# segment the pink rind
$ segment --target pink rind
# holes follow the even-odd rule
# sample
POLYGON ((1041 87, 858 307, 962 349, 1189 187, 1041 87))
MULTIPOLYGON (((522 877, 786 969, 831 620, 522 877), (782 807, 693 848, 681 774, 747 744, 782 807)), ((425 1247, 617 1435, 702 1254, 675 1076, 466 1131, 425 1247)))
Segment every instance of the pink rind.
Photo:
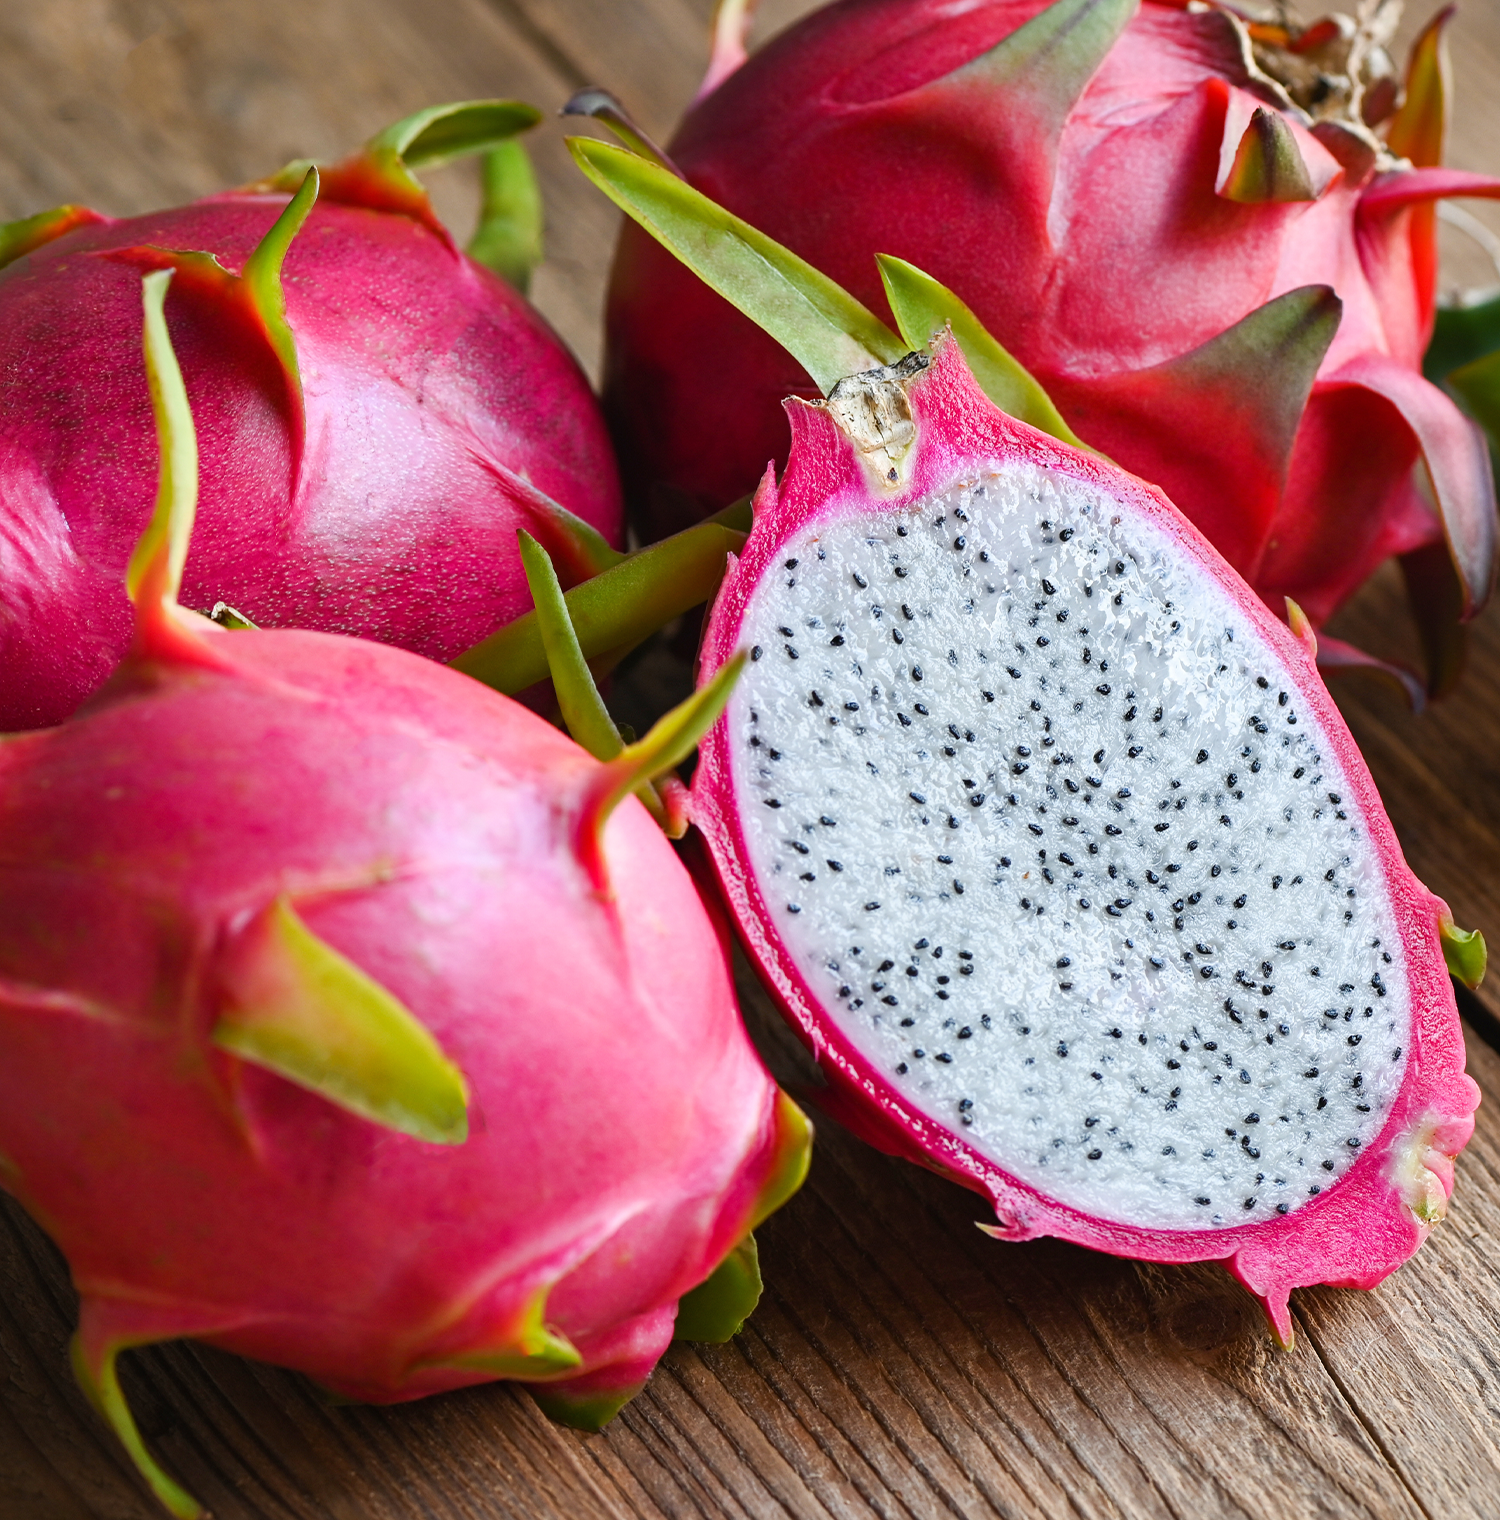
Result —
MULTIPOLYGON (((1403 1200, 1392 1176, 1402 1138, 1425 1123, 1439 1155, 1454 1156, 1470 1136, 1480 1091, 1464 1071, 1463 1036, 1437 933, 1443 905, 1408 868, 1371 776, 1305 647, 1234 573, 1208 542, 1157 489, 1003 414, 978 390, 955 343, 949 342, 908 392, 919 431, 906 488, 873 504, 866 468, 824 409, 795 399, 786 402, 793 448, 778 492, 768 478, 757 495, 755 527, 738 562, 732 562, 705 631, 699 680, 706 680, 735 650, 751 594, 788 539, 821 518, 902 508, 970 473, 981 460, 1019 459, 1103 488, 1178 538, 1186 555, 1233 589, 1244 615, 1279 656, 1344 769, 1353 804, 1378 850, 1411 976, 1412 1029, 1405 1082, 1380 1134, 1339 1182, 1286 1217, 1214 1231, 1173 1231, 1116 1224, 1070 1209, 1004 1172, 951 1131, 910 1107, 831 1022, 770 925, 774 920, 750 869, 748 848, 738 822, 725 720, 704 741, 694 782, 694 816, 708 843, 741 938, 788 1019, 811 1050, 830 1085, 828 1110, 881 1150, 917 1161, 992 1199, 1004 1239, 1021 1240, 1048 1235, 1114 1254, 1159 1262, 1221 1260, 1262 1303, 1280 1341, 1291 1344, 1290 1291, 1312 1283, 1371 1288, 1413 1254, 1430 1229, 1403 1200)), ((1451 1168, 1438 1165, 1444 1194, 1451 1192, 1451 1168)))

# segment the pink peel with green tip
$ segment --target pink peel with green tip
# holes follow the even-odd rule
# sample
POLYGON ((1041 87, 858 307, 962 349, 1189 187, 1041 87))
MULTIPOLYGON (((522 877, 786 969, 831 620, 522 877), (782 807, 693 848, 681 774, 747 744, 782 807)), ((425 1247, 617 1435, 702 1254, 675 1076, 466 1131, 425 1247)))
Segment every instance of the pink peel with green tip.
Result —
POLYGON ((83 1303, 73 1353, 78 1379, 167 1509, 190 1518, 200 1506, 149 1453, 121 1393, 115 1366, 123 1350, 182 1335, 303 1371, 340 1397, 383 1404, 504 1377, 526 1383, 555 1417, 595 1428, 636 1391, 673 1335, 679 1302, 694 1334, 729 1336, 755 1303, 747 1233, 795 1189, 806 1169, 808 1125, 768 1079, 737 1018, 724 943, 672 848, 629 791, 680 755, 723 697, 695 698, 604 767, 528 710, 460 675, 395 648, 314 632, 227 630, 178 605, 197 485, 194 429, 162 314, 169 272, 146 276, 146 365, 162 441, 158 510, 129 567, 136 626, 130 651, 105 689, 64 726, 0 741, 0 1137, 5 1183, 65 1252, 83 1303))
POLYGON ((184 601, 207 612, 222 601, 260 627, 292 626, 369 637, 446 661, 526 611, 529 603, 514 540, 518 526, 547 544, 568 586, 600 569, 622 537, 621 507, 612 454, 586 377, 518 291, 457 249, 411 170, 466 152, 499 152, 480 240, 486 257, 522 281, 539 245, 538 203, 521 148, 510 139, 538 119, 534 109, 511 102, 472 102, 419 112, 336 166, 294 165, 269 182, 120 222, 68 207, 0 231, 0 396, 8 421, 8 448, 0 469, 0 730, 58 723, 100 687, 128 645, 133 621, 120 585, 126 559, 150 514, 154 456, 150 421, 133 365, 140 270, 176 270, 167 314, 202 430, 205 492, 184 580, 184 601))

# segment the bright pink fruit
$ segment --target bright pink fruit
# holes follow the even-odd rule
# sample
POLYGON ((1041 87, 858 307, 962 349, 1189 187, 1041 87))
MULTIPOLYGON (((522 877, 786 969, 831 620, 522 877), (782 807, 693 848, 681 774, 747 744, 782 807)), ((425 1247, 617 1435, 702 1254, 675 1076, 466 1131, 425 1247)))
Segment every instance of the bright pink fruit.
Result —
POLYGON ((0 406, 7 420, 0 498, 0 729, 56 724, 101 685, 129 643, 131 615, 121 587, 125 560, 151 512, 156 448, 138 371, 141 268, 178 265, 168 315, 203 438, 205 490, 183 596, 205 612, 223 601, 257 623, 365 636, 445 660, 530 607, 515 547, 518 526, 550 544, 568 585, 582 573, 553 524, 549 497, 618 543, 622 515, 612 454, 586 379, 554 334, 515 290, 459 252, 408 175, 404 202, 372 171, 358 178, 346 169, 325 175, 322 194, 286 254, 281 277, 300 387, 234 282, 200 259, 169 258, 162 250, 206 251, 236 275, 288 205, 285 194, 234 193, 120 222, 88 214, 0 272, 0 406))
MULTIPOLYGON (((759 1288, 746 1231, 795 1187, 805 1167, 806 1125, 768 1078, 738 1020, 724 943, 673 850, 631 790, 653 736, 604 767, 531 712, 463 676, 403 651, 316 632, 224 630, 175 606, 173 558, 187 547, 179 519, 132 562, 136 644, 105 690, 67 724, 0 743, 0 1177, 62 1247, 83 1301, 74 1364, 165 1500, 184 1515, 197 1510, 141 1449, 115 1380, 114 1356, 128 1346, 184 1335, 300 1370, 355 1400, 393 1402, 502 1377, 524 1380, 557 1418, 597 1427, 638 1387, 672 1337, 680 1298, 715 1274, 692 1319, 695 1339, 730 1333, 759 1288)), ((181 429, 168 453, 178 493, 191 472, 181 429)))
MULTIPOLYGON (((1317 625, 1387 556, 1407 555, 1435 641, 1444 639, 1445 534, 1469 613, 1488 595, 1494 558, 1494 498, 1486 451, 1475 429, 1418 368, 1432 325, 1435 269, 1432 203, 1441 194, 1495 194, 1496 182, 1410 166, 1438 162, 1444 107, 1433 31, 1419 48, 1408 105, 1392 119, 1396 90, 1378 45, 1347 75, 1350 30, 1249 28, 1226 8, 1127 0, 999 0, 839 0, 779 36, 741 66, 722 38, 711 82, 669 146, 674 162, 693 185, 833 278, 879 314, 887 310, 873 255, 896 254, 950 287, 1044 386, 1082 439, 1163 488, 1275 609, 1291 595, 1317 625), (1331 287, 1343 304, 1333 342, 1277 327, 1266 303, 1311 284, 1331 287), (1439 514, 1420 495, 1412 470, 1424 454, 1436 486, 1439 514), (1247 64, 1253 30, 1259 62, 1288 81, 1291 93, 1247 64)), ((794 359, 627 222, 611 286, 607 398, 627 483, 648 534, 662 534, 750 489, 768 457, 786 458, 781 397, 817 394, 794 359)))
POLYGON ((1408 870, 1366 768, 1317 674, 1312 655, 1158 491, 999 412, 979 391, 951 341, 935 357, 844 381, 826 403, 787 402, 794 442, 781 485, 767 473, 745 555, 727 576, 705 634, 704 675, 745 647, 752 660, 702 751, 693 800, 747 947, 830 1082, 830 1109, 878 1147, 929 1165, 993 1200, 1002 1239, 1053 1235, 1118 1254, 1159 1261, 1222 1260, 1262 1301, 1281 1340, 1290 1342, 1289 1290, 1313 1282, 1370 1287, 1408 1257, 1443 1213, 1475 1103, 1445 958, 1473 977, 1483 953, 1408 870))

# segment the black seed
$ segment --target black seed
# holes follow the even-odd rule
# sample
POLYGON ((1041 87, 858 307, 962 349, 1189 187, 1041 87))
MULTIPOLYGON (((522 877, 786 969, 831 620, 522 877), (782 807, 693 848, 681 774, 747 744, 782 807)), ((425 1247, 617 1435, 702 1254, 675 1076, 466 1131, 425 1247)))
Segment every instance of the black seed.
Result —
POLYGON ((757 661, 761 659, 764 652, 761 646, 757 645, 752 648, 751 656, 752 661, 757 661))
POLYGON ((913 680, 919 682, 923 680, 923 673, 920 665, 914 665, 911 669, 911 676, 913 680))
POLYGON ((1205 749, 1200 749, 1197 754, 1196 759, 1196 763, 1201 764, 1207 761, 1209 757, 1208 753, 1205 749))

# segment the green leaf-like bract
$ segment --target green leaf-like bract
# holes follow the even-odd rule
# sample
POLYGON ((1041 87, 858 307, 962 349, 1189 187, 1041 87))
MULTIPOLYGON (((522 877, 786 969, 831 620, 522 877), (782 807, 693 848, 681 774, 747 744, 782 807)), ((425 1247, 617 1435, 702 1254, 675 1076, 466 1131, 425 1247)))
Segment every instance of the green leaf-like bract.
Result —
POLYGON ((537 108, 518 101, 492 99, 448 103, 426 108, 393 124, 369 140, 366 148, 373 153, 393 152, 411 169, 437 166, 470 154, 486 151, 535 126, 542 118, 537 108))
POLYGON ((27 254, 62 236, 77 227, 102 220, 97 214, 86 208, 69 204, 45 211, 26 218, 0 225, 0 269, 27 254))
POLYGON ((665 152, 631 116, 618 99, 612 93, 597 87, 588 87, 575 93, 561 109, 561 115, 583 116, 596 120, 613 132, 628 150, 681 178, 680 172, 665 152))
POLYGON ((1317 200, 1317 195, 1308 168, 1289 125, 1276 109, 1262 106, 1256 108, 1238 146, 1233 163, 1219 193, 1227 199, 1246 204, 1306 202, 1317 200))
POLYGON ((680 1300, 674 1333, 675 1339, 695 1342, 724 1343, 737 1334, 758 1303, 763 1287, 754 1235, 748 1233, 726 1256, 709 1277, 680 1300))
POLYGON ((953 291, 904 260, 885 254, 876 256, 885 290, 904 342, 913 350, 925 351, 934 338, 950 326, 974 377, 987 396, 1005 412, 1075 447, 1086 447, 1068 426, 1041 385, 982 325, 973 312, 953 291))
POLYGON ((145 365, 159 444, 159 482, 154 514, 134 549, 126 573, 126 592, 139 607, 145 600, 176 602, 195 518, 198 484, 198 459, 196 433, 182 377, 164 319, 164 301, 173 272, 161 269, 143 277, 145 365))
POLYGON ((484 1373, 493 1377, 527 1380, 553 1377, 579 1367, 583 1357, 568 1338, 545 1324, 545 1310, 549 1289, 544 1289, 534 1295, 527 1305, 520 1323, 499 1345, 476 1348, 438 1361, 419 1364, 424 1369, 439 1367, 484 1373))
POLYGON ((114 1433, 155 1496, 177 1520, 196 1520, 205 1513, 201 1505, 166 1473, 147 1448, 126 1401, 118 1378, 117 1358, 124 1345, 110 1344, 94 1364, 85 1353, 81 1338, 75 1334, 71 1346, 72 1369, 81 1388, 114 1433))
POLYGON ((1436 14, 1412 46, 1402 105, 1391 120, 1386 133, 1386 146, 1395 157, 1408 159, 1415 168, 1441 165, 1446 140, 1451 85, 1444 30, 1455 11, 1451 4, 1436 14))
POLYGON ((1487 962, 1487 948, 1483 935, 1478 931, 1462 931, 1449 916, 1440 920, 1440 936, 1445 962, 1451 974, 1472 990, 1479 986, 1485 973, 1487 962))
POLYGON ((986 89, 1004 93, 1011 116, 1030 125, 1031 132, 1054 149, 1066 117, 1139 7, 1139 0, 1056 0, 1049 6, 978 57, 926 88, 982 84, 986 89))
POLYGON ((300 412, 302 401, 302 386, 294 336, 287 320, 281 271, 288 248, 310 214, 319 192, 319 172, 311 166, 290 202, 244 264, 241 276, 245 291, 282 368, 300 412))
POLYGON ((521 143, 507 140, 486 152, 482 167, 482 200, 478 226, 466 249, 470 257, 498 274, 524 295, 528 292, 532 273, 544 256, 542 199, 530 157, 521 143))
POLYGON ((518 533, 521 559, 536 610, 541 637, 562 716, 572 738, 594 758, 603 761, 613 760, 625 746, 606 708, 578 642, 558 578, 549 556, 539 543, 523 530, 518 533))
POLYGON ((312 932, 283 894, 252 921, 229 949, 222 975, 228 998, 211 1035, 216 1045, 277 1074, 372 1122, 428 1142, 458 1145, 468 1137, 467 1090, 461 1073, 444 1055, 431 1033, 385 988, 312 932))
POLYGON ((658 720, 644 737, 626 747, 616 758, 600 766, 584 792, 578 820, 576 841, 577 855, 597 891, 608 897, 610 890, 602 840, 605 823, 622 800, 643 784, 658 778, 686 759, 723 710, 748 656, 742 651, 721 666, 712 680, 658 720))
MULTIPOLYGON (((687 530, 631 555, 618 557, 614 565, 571 589, 564 599, 584 657, 591 661, 624 654, 676 617, 711 598, 721 579, 728 553, 741 548, 750 524, 748 502, 742 502, 687 530)), ((506 694, 515 695, 550 675, 538 617, 534 611, 516 619, 451 661, 453 667, 506 694)))
POLYGON ((821 272, 664 169, 627 150, 589 138, 569 138, 569 146, 583 173, 707 284, 778 340, 803 366, 825 395, 844 377, 897 362, 907 352, 899 339, 868 309, 821 272))
POLYGON ((531 1394, 538 1407, 553 1423, 590 1433, 601 1431, 640 1390, 643 1384, 635 1383, 619 1389, 579 1394, 571 1392, 566 1384, 551 1386, 545 1384, 531 1386, 531 1394))

